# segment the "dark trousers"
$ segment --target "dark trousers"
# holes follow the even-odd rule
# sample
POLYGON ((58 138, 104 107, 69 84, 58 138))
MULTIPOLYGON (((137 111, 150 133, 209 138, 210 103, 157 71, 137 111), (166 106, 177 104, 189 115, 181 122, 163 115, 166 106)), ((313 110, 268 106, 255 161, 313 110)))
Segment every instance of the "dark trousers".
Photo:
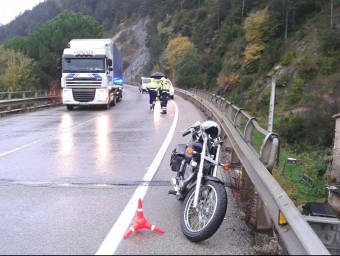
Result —
POLYGON ((168 98, 169 94, 168 92, 161 92, 161 107, 167 107, 168 98))
POLYGON ((157 93, 157 91, 148 89, 149 97, 149 103, 152 104, 156 101, 157 93))

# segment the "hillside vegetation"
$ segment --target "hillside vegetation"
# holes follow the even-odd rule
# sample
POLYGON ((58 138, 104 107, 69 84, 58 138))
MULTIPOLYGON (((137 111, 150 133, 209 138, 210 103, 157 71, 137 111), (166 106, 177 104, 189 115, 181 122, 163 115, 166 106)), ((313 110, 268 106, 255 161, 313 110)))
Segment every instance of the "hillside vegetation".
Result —
POLYGON ((145 0, 84 0, 80 1, 66 0, 47 0, 31 10, 24 13, 8 25, 0 27, 0 72, 0 90, 18 90, 34 88, 55 88, 59 86, 60 75, 56 68, 56 59, 60 56, 68 41, 73 38, 116 37, 124 56, 126 70, 132 62, 130 56, 139 51, 138 34, 132 34, 132 27, 142 19, 147 17, 149 21, 146 26, 147 35, 145 44, 149 53, 149 61, 143 68, 142 74, 129 78, 130 82, 139 81, 140 76, 156 71, 161 71, 167 74, 177 87, 187 89, 195 87, 220 95, 246 110, 260 122, 263 128, 267 128, 272 79, 276 82, 276 99, 273 131, 279 135, 281 146, 280 161, 274 174, 297 204, 311 200, 325 200, 325 184, 330 181, 326 157, 331 155, 334 138, 334 120, 332 116, 340 111, 340 0, 145 0), (13 73, 30 72, 30 83, 24 83, 13 73), (285 165, 287 157, 294 157, 298 159, 298 164, 294 166, 285 165), (304 174, 310 177, 313 184, 299 184, 304 174), (26 64, 21 62, 17 55, 23 53, 26 64), (24 65, 31 67, 18 69, 24 65))

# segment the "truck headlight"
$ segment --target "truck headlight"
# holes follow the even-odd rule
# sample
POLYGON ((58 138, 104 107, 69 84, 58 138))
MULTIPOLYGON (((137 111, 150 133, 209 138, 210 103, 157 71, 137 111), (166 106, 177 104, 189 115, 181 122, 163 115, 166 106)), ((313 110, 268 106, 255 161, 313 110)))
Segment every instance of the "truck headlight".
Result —
POLYGON ((105 89, 96 89, 96 98, 99 99, 106 99, 108 96, 107 90, 105 89))
POLYGON ((72 99, 73 98, 72 89, 63 89, 63 93, 62 97, 65 99, 70 99, 71 98, 72 99))

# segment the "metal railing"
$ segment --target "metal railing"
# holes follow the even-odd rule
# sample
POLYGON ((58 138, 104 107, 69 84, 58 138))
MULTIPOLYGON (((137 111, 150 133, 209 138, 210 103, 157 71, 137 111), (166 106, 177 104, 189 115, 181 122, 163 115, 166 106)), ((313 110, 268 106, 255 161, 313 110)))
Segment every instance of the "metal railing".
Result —
POLYGON ((59 90, 50 91, 44 90, 46 91, 29 91, 7 92, 0 92, 0 115, 17 112, 23 112, 45 107, 54 106, 61 104, 61 91, 59 90))
POLYGON ((271 173, 273 167, 278 154, 279 141, 277 135, 260 127, 255 118, 250 116, 242 109, 236 106, 219 96, 195 89, 188 91, 176 89, 176 93, 193 103, 206 113, 207 117, 219 122, 224 132, 231 144, 232 148, 251 180, 260 198, 260 207, 268 218, 267 222, 275 226, 278 233, 289 253, 293 255, 331 255, 325 246, 285 192, 274 178, 271 173), (279 217, 282 213, 287 222, 284 226, 279 224, 279 217))

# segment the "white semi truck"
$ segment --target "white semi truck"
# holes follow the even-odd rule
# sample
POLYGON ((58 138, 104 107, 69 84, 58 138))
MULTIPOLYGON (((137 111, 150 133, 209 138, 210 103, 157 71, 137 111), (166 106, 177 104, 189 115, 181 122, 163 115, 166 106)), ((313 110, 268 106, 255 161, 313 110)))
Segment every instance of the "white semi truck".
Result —
POLYGON ((59 60, 58 66, 62 71, 61 83, 62 91, 62 101, 68 110, 73 110, 75 106, 88 105, 101 105, 108 109, 121 100, 123 91, 123 86, 122 55, 112 39, 72 39, 64 50, 62 56, 59 60))

